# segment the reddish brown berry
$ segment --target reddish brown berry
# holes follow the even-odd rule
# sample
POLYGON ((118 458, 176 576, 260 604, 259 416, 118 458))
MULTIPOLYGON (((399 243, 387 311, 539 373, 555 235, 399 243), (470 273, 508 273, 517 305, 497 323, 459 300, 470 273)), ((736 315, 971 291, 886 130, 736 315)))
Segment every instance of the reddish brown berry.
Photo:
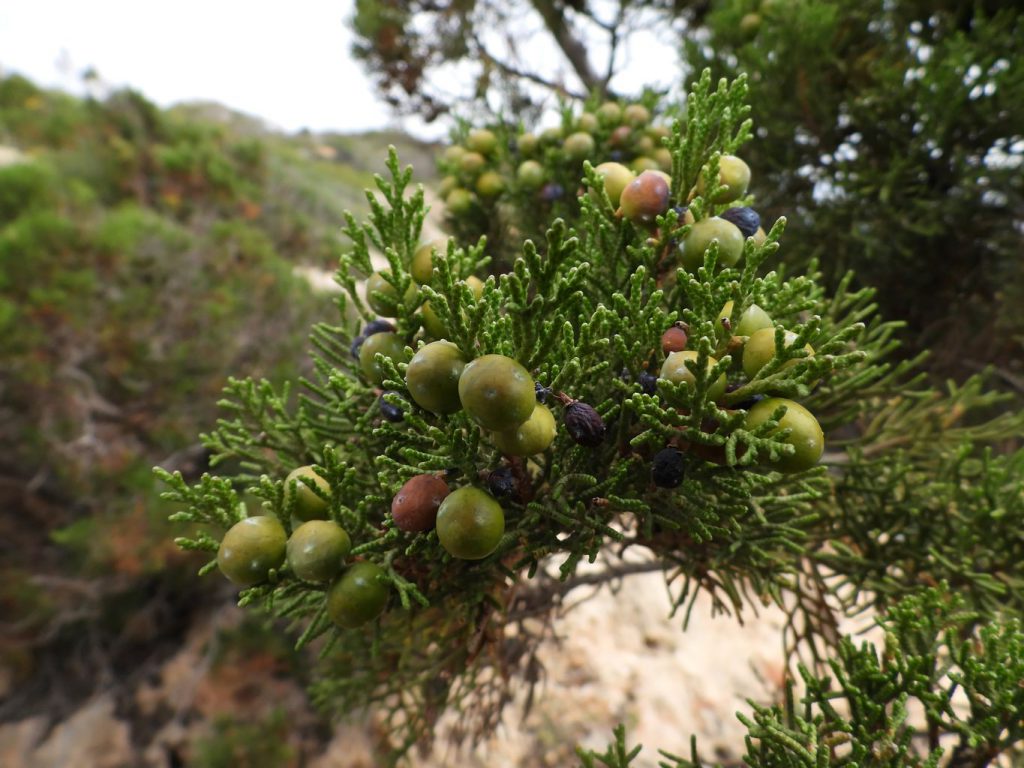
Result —
POLYGON ((450 492, 447 483, 442 479, 433 475, 419 475, 411 478, 404 484, 392 500, 391 511, 396 527, 405 532, 423 532, 432 529, 435 524, 438 510, 443 500, 450 492))
POLYGON ((676 352, 684 350, 687 346, 688 338, 686 333, 681 327, 674 325, 666 330, 661 337, 661 346, 663 354, 667 355, 676 352))
POLYGON ((645 171, 623 189, 620 199, 620 209, 624 217, 633 223, 652 224, 657 216, 665 213, 669 209, 670 195, 670 187, 663 173, 652 171, 645 171))

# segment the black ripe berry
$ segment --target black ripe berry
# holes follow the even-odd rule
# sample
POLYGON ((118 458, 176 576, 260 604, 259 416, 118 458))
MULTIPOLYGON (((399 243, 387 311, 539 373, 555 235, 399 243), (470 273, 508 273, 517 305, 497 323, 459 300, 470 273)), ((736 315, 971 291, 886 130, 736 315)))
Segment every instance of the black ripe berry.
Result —
POLYGON ((641 390, 644 394, 653 395, 657 394, 657 376, 645 371, 639 374, 638 380, 641 390))
POLYGON ((560 185, 553 182, 549 182, 542 187, 539 194, 541 200, 548 202, 552 202, 561 198, 564 196, 564 188, 560 185))
POLYGON ((367 336, 361 334, 354 338, 350 346, 350 352, 353 358, 358 359, 361 348, 367 336))
POLYGON ((720 215, 720 217, 734 224, 740 231, 744 238, 752 237, 757 231, 760 226, 761 220, 759 215, 753 208, 747 207, 735 207, 727 210, 720 215))
POLYGON ((510 498, 517 495, 517 482, 510 467, 503 466, 491 471, 488 477, 488 486, 492 495, 497 498, 510 498))
POLYGON ((545 404, 551 394, 551 389, 543 386, 540 382, 535 382, 535 393, 536 401, 542 404, 545 404))
POLYGON ((743 410, 748 410, 765 398, 763 394, 756 394, 745 400, 735 404, 732 408, 743 410))
MULTIPOLYGON (((380 409, 382 417, 386 420, 394 423, 401 422, 404 417, 404 410, 386 401, 382 395, 379 401, 380 409)), ((382 394, 396 394, 390 391, 382 394)))
POLYGON ((593 407, 586 403, 579 401, 574 401, 565 407, 564 421, 567 430, 574 441, 579 444, 590 447, 596 447, 603 442, 606 430, 606 426, 602 418, 593 407))
POLYGON ((655 485, 665 488, 675 488, 681 484, 684 474, 684 465, 682 452, 674 448, 664 448, 653 457, 651 472, 652 479, 655 485))

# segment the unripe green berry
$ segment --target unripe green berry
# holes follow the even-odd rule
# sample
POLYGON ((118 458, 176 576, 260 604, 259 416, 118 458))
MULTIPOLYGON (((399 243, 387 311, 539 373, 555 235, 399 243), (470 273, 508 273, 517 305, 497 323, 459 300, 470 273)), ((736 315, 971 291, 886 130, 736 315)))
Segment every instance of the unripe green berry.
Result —
POLYGON ((376 360, 375 356, 378 352, 396 363, 405 361, 405 342, 396 333, 377 333, 367 338, 361 347, 359 357, 360 367, 364 375, 370 383, 379 386, 383 384, 385 373, 376 360))
POLYGON ((740 231, 733 223, 719 217, 711 217, 694 223, 679 247, 682 267, 692 272, 704 265, 706 253, 712 242, 718 242, 718 264, 724 267, 731 267, 738 263, 743 253, 744 240, 740 231))
POLYGON ((458 187, 451 191, 445 199, 446 205, 450 214, 456 216, 460 216, 468 213, 473 209, 474 201, 472 194, 468 190, 458 187))
MULTIPOLYGON (((776 354, 775 327, 768 326, 760 329, 751 334, 744 346, 742 362, 744 372, 749 379, 754 378, 757 374, 776 354)), ((797 334, 787 329, 784 333, 784 347, 790 347, 797 338, 797 334)), ((784 370, 797 364, 799 359, 791 359, 781 365, 779 370, 784 370)), ((804 346, 809 356, 813 356, 815 350, 808 344, 804 346)))
POLYGON ((594 153, 596 146, 593 138, 590 134, 582 132, 576 132, 567 137, 564 143, 564 150, 571 159, 577 161, 581 161, 589 157, 594 153))
MULTIPOLYGON (((660 378, 675 383, 687 382, 692 388, 696 383, 696 379, 693 373, 685 363, 690 362, 696 363, 698 352, 694 350, 683 350, 667 356, 662 366, 660 378)), ((717 400, 724 395, 727 383, 724 373, 709 385, 708 395, 711 400, 717 400)), ((706 370, 710 371, 718 362, 716 358, 708 356, 706 370)))
POLYGON ((313 582, 322 582, 331 580, 341 571, 344 561, 351 549, 351 541, 347 532, 335 522, 326 520, 313 520, 304 523, 294 530, 287 543, 287 559, 289 566, 297 578, 313 582))
POLYGON ((550 410, 544 405, 537 403, 530 418, 522 424, 508 431, 497 432, 491 433, 491 439, 495 446, 505 455, 523 457, 541 453, 547 449, 554 440, 557 430, 555 419, 550 410))
POLYGON ((517 179, 522 186, 531 190, 537 189, 544 183, 544 168, 539 162, 532 160, 528 160, 521 163, 517 171, 517 179))
POLYGON ((470 151, 479 153, 483 155, 489 155, 496 149, 498 142, 496 135, 492 131, 485 129, 477 129, 469 131, 466 141, 466 146, 470 151))
POLYGON ((326 612, 333 622, 341 628, 351 629, 372 621, 384 610, 389 596, 389 589, 385 580, 385 573, 378 565, 368 562, 360 562, 351 566, 329 587, 326 598, 326 612))
POLYGON ((307 466, 296 467, 286 478, 284 484, 284 503, 286 508, 292 505, 294 497, 293 515, 303 521, 327 518, 328 502, 310 488, 315 486, 325 498, 330 498, 331 492, 330 484, 322 477, 316 473, 312 466, 307 466))
POLYGON ((606 162, 599 165, 594 169, 604 178, 604 188, 610 200, 613 207, 619 207, 622 192, 628 184, 634 180, 635 174, 625 166, 616 162, 606 162))
POLYGON ((284 563, 287 538, 283 527, 276 517, 268 516, 247 517, 233 525, 225 534, 218 549, 217 560, 218 567, 224 576, 237 586, 248 587, 266 580, 271 569, 279 568, 284 563))
POLYGON ((810 411, 794 401, 782 398, 767 398, 752 406, 746 417, 745 423, 746 429, 751 430, 769 420, 773 413, 781 406, 785 406, 786 410, 777 427, 769 434, 775 434, 784 429, 792 430, 783 441, 795 447, 795 453, 784 457, 772 464, 772 468, 787 473, 801 472, 811 468, 817 464, 824 452, 824 435, 819 423, 810 411))
POLYGON ((476 560, 484 558, 493 553, 498 546, 504 533, 504 515, 500 504, 486 492, 476 487, 463 487, 449 494, 442 502, 437 515, 436 526, 439 541, 444 549, 455 558, 467 560, 476 560))
POLYGON ((406 380, 407 388, 414 401, 424 409, 439 414, 450 414, 462 409, 458 388, 459 379, 466 364, 466 359, 456 345, 447 341, 435 341, 420 348, 413 356, 408 365, 406 372, 406 380))
POLYGON ((466 365, 459 381, 459 396, 465 411, 483 428, 495 431, 505 431, 519 426, 532 415, 536 401, 534 382, 528 371, 516 361, 503 355, 489 354, 475 359, 466 365))
MULTIPOLYGON (((751 172, 749 166, 740 158, 730 155, 722 155, 719 160, 719 183, 721 187, 712 201, 720 204, 734 201, 746 194, 751 178, 751 172)), ((703 171, 697 182, 697 192, 703 195, 705 190, 703 171)))

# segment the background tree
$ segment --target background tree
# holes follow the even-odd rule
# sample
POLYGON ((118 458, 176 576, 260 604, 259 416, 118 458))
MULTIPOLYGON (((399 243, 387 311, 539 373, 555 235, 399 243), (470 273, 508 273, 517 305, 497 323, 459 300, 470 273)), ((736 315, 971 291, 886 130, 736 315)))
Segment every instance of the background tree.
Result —
POLYGON ((902 336, 908 353, 932 349, 934 369, 960 379, 992 361, 1001 365, 1008 385, 1021 389, 1019 360, 1024 330, 1018 308, 1024 300, 1024 267, 1019 257, 1024 206, 1024 68, 1017 50, 1024 28, 1024 15, 1018 5, 964 0, 882 2, 716 0, 692 3, 556 3, 550 6, 590 57, 588 67, 574 67, 545 19, 544 4, 391 4, 363 0, 353 21, 359 38, 356 51, 380 77, 381 90, 398 109, 437 115, 444 99, 470 99, 493 114, 532 116, 521 107, 547 91, 604 98, 615 85, 614 70, 623 62, 608 54, 610 39, 620 47, 638 30, 638 19, 676 41, 682 59, 660 63, 659 71, 678 68, 680 81, 708 65, 719 75, 750 74, 759 133, 748 154, 761 171, 753 189, 767 221, 788 210, 795 243, 780 257, 801 270, 814 259, 832 288, 852 268, 859 284, 875 286, 886 317, 909 323, 902 336), (500 53, 480 43, 487 29, 545 29, 550 48, 563 51, 563 79, 545 83, 516 59, 515 35, 487 39, 503 46, 500 53), (412 55, 414 74, 409 94, 395 87, 376 35, 388 13, 395 14, 387 40, 396 42, 395 56, 412 55), (417 101, 431 82, 454 82, 436 75, 459 61, 478 68, 474 90, 436 95, 427 110, 417 101), (516 66, 494 64, 507 59, 516 66))

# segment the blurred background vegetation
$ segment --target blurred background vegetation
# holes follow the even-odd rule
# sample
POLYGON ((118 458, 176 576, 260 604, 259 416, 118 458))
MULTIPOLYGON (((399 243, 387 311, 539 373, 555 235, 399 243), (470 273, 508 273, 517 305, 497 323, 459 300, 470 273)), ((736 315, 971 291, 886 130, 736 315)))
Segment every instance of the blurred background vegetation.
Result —
MULTIPOLYGON (((229 584, 217 593, 194 580, 195 561, 175 551, 150 469, 156 464, 194 476, 206 467, 196 436, 214 423, 219 392, 229 375, 263 376, 276 383, 302 372, 310 323, 334 316, 331 298, 315 292, 302 269, 333 270, 341 247, 342 210, 366 211, 364 195, 391 142, 429 185, 435 148, 398 133, 285 136, 268 131, 258 122, 211 103, 160 109, 132 90, 93 100, 47 91, 16 75, 0 79, 0 329, 0 559, 0 722, 41 714, 56 722, 98 690, 135 688, 194 631, 194 619, 233 601, 229 584)), ((533 118, 553 95, 617 94, 614 63, 594 61, 586 30, 617 25, 624 34, 653 22, 678 40, 680 84, 705 65, 719 77, 749 72, 757 135, 743 154, 756 174, 751 188, 766 219, 785 214, 790 222, 780 254, 790 272, 815 262, 832 284, 853 268, 860 283, 876 286, 884 316, 906 321, 907 355, 929 348, 935 377, 963 378, 989 365, 1005 389, 1024 393, 1024 77, 1020 54, 1024 16, 1019 6, 997 2, 891 0, 634 0, 606 18, 604 5, 580 0, 442 2, 359 0, 355 5, 356 49, 392 106, 432 117, 469 103, 512 120, 533 118), (516 14, 532 13, 573 76, 560 79, 537 77, 488 43, 485 32, 516 14), (479 67, 467 93, 435 88, 453 61, 479 67)), ((196 765, 287 765, 297 760, 294 745, 282 744, 282 715, 271 707, 243 720, 217 719, 215 706, 206 711, 217 726, 192 752, 196 765)), ((222 630, 222 659, 239 652, 301 676, 302 661, 255 628, 222 630)), ((320 740, 330 738, 315 722, 304 726, 320 740)))

